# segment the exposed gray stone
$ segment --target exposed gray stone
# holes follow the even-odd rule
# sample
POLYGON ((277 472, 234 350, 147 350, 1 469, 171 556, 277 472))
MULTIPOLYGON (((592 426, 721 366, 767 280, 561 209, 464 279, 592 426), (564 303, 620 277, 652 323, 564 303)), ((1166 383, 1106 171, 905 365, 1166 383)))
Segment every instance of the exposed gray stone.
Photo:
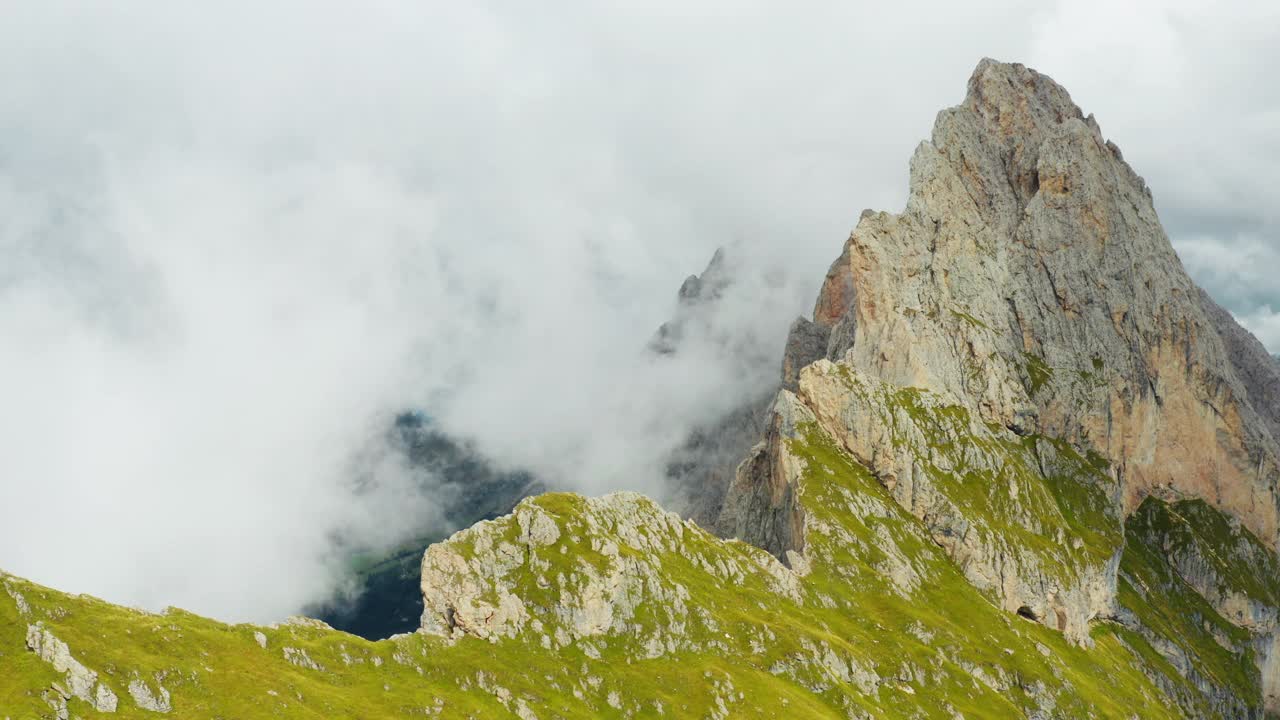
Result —
POLYGON ((167 713, 172 710, 170 692, 157 681, 158 692, 153 693, 149 685, 140 679, 135 678, 129 683, 128 688, 129 693, 138 707, 152 712, 167 713))
POLYGON ((649 344, 650 350, 658 354, 671 354, 677 351, 686 332, 695 331, 689 326, 696 325, 696 318, 703 306, 718 301, 732 281, 732 272, 726 259, 724 248, 718 248, 701 275, 691 275, 685 279, 678 291, 676 313, 674 317, 660 326, 649 344))
POLYGON ((815 420, 813 413, 790 391, 784 390, 779 393, 770 413, 771 419, 764 440, 755 446, 747 457, 738 467, 734 481, 727 495, 719 526, 724 535, 737 538, 762 548, 780 559, 788 560, 788 551, 803 551, 803 515, 794 497, 794 488, 803 469, 802 461, 792 455, 785 440, 796 436, 798 425, 815 420))
POLYGON ((282 651, 284 659, 294 665, 308 669, 318 671, 324 671, 325 669, 321 664, 311 658, 305 649, 290 647, 284 647, 282 651))
POLYGON ((794 391, 798 386, 800 370, 818 359, 826 356, 828 340, 830 335, 830 329, 803 318, 797 318, 790 327, 784 353, 782 372, 782 386, 786 389, 794 391))
POLYGON ((1148 187, 1058 83, 1023 66, 984 60, 973 73, 964 102, 939 114, 930 140, 919 145, 911 161, 910 196, 902 214, 865 213, 844 247, 856 318, 855 342, 845 357, 853 368, 891 384, 925 388, 957 400, 987 422, 1064 439, 1093 449, 1111 461, 1124 481, 1123 509, 1130 511, 1154 488, 1171 486, 1204 499, 1234 515, 1274 547, 1277 537, 1278 446, 1251 401, 1250 382, 1231 362, 1231 350, 1207 313, 1199 290, 1185 273, 1157 218, 1148 187))
MULTIPOLYGON (((1099 453, 1114 467, 1114 517, 1121 517, 1152 491, 1170 489, 1201 498, 1235 516, 1274 548, 1277 538, 1277 447, 1273 432, 1277 373, 1258 344, 1207 300, 1185 273, 1156 217, 1149 188, 1056 82, 1023 66, 983 60, 972 75, 964 102, 939 114, 930 140, 919 145, 911 162, 910 197, 902 214, 865 211, 830 269, 815 306, 813 325, 829 329, 828 358, 840 363, 839 375, 870 387, 912 387, 970 411, 978 438, 1005 427, 1017 435, 1057 437, 1099 453)), ((1118 554, 1063 586, 1039 569, 1034 557, 966 530, 972 519, 957 515, 918 465, 940 459, 907 457, 886 428, 887 407, 871 394, 858 399, 833 378, 834 367, 809 362, 797 373, 799 397, 780 397, 779 404, 804 406, 834 438, 888 485, 904 507, 927 523, 976 586, 994 590, 1008 610, 1018 609, 1087 643, 1089 620, 1114 612, 1118 554)), ((740 466, 724 515, 724 529, 781 555, 801 542, 787 513, 789 475, 775 426, 740 466)), ((910 432, 912 420, 904 417, 893 432, 910 432)), ((982 455, 964 458, 981 474, 982 455)), ((1034 528, 1035 517, 1017 520, 1034 528)))
POLYGON ((1245 388, 1249 405, 1265 420, 1274 440, 1280 441, 1280 359, 1270 354, 1258 339, 1238 324, 1232 315, 1224 309, 1202 290, 1200 294, 1201 303, 1212 325, 1222 339, 1236 376, 1245 388))
POLYGON ((53 635, 40 621, 27 627, 26 643, 28 648, 44 661, 50 663, 57 672, 64 673, 68 695, 84 701, 100 712, 116 712, 118 700, 113 690, 104 683, 100 682, 98 673, 88 668, 72 656, 70 649, 67 644, 53 635))

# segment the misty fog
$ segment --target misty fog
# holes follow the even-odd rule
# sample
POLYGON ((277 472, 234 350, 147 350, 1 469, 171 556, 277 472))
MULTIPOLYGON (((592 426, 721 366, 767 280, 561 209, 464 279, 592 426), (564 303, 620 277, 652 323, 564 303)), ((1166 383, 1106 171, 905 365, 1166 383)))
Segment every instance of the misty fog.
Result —
POLYGON ((1280 292, 1270 274, 1280 256, 1274 188, 1280 187, 1280 86, 1242 67, 1272 67, 1280 57, 1275 11, 1261 5, 1189 2, 1118 9, 1106 3, 875 4, 706 3, 562 4, 376 2, 346 8, 297 2, 222 3, 196 11, 158 2, 16 2, 0 10, 0 568, 38 582, 154 609, 174 605, 229 620, 274 621, 332 592, 344 579, 335 539, 374 549, 392 546, 421 525, 443 522, 430 479, 387 446, 387 430, 400 412, 418 410, 501 466, 527 469, 554 486, 593 494, 626 488, 661 495, 664 456, 688 434, 775 376, 788 322, 810 310, 819 282, 863 208, 899 210, 906 197, 907 162, 940 108, 960 102, 966 77, 983 55, 1029 64, 1063 82, 1152 187, 1166 227, 1189 270, 1273 350, 1280 353, 1280 292), (675 357, 655 358, 644 345, 675 309, 677 288, 722 246, 730 249, 736 280, 713 312, 716 332, 738 339, 731 353, 714 337, 695 337, 675 357), (1206 38, 1234 38, 1229 54, 1206 38))

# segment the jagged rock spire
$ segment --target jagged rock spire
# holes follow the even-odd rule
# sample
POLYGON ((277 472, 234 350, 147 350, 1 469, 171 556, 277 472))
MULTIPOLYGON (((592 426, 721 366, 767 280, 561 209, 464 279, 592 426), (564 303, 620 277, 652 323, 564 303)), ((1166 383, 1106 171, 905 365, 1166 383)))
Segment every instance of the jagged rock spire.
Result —
POLYGON ((920 143, 911 162, 910 197, 902 214, 863 213, 817 304, 816 323, 835 324, 823 310, 852 295, 850 326, 856 328, 848 363, 862 371, 896 385, 922 387, 950 396, 990 422, 1031 433, 1063 437, 1099 451, 1113 463, 1124 482, 1124 509, 1130 511, 1151 492, 1200 496, 1237 517, 1274 546, 1277 538, 1277 390, 1280 373, 1257 358, 1241 359, 1247 335, 1212 305, 1186 274, 1155 214, 1151 192, 1093 120, 1079 109, 1062 86, 1032 69, 987 59, 977 65, 962 104, 939 113, 930 141, 920 143), (852 293, 830 282, 832 276, 851 279, 852 293))

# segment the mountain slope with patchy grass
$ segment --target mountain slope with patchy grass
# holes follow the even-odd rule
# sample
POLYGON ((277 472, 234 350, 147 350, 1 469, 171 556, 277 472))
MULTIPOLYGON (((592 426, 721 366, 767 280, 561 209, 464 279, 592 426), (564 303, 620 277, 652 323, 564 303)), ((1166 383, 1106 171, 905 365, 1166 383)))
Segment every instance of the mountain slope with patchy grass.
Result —
MULTIPOLYGON (((6 575, 0 603, 0 705, 10 717, 51 717, 60 707, 79 717, 153 717, 160 701, 178 717, 629 717, 1215 717, 1259 716, 1261 686, 1246 637, 1185 584, 1178 588, 1177 604, 1166 603, 1176 571, 1152 537, 1146 512, 1132 520, 1124 562, 1126 586, 1144 590, 1121 593, 1122 616, 1092 623, 1086 643, 1075 643, 1043 624, 1004 610, 973 586, 921 523, 814 423, 800 422, 785 443, 797 471, 793 490, 805 519, 805 549, 790 553, 791 568, 754 546, 713 536, 633 493, 591 498, 555 493, 523 502, 513 514, 466 530, 428 551, 428 631, 373 643, 306 620, 274 627, 228 626, 180 611, 152 614, 60 593, 6 575), (1203 681, 1186 679, 1158 648, 1187 646, 1203 681), (32 649, 36 633, 65 644, 75 671, 32 649), (1185 634, 1203 621, 1236 641, 1237 651, 1185 634), (1201 691, 1202 683, 1221 683, 1234 703, 1201 691), (114 712, 94 703, 100 694, 115 697, 114 712), (1195 603, 1196 622, 1182 612, 1183 603, 1195 603)), ((1067 500, 1060 508, 1086 514, 1067 500)))

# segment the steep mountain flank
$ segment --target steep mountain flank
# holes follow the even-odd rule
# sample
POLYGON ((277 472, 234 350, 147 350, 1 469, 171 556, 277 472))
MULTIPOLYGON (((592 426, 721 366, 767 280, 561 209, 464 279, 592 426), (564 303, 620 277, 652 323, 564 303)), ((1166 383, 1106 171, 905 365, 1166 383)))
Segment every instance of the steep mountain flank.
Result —
MULTIPOLYGON (((884 384, 854 372, 845 365, 822 360, 803 372, 797 400, 819 425, 862 465, 876 469, 877 476, 902 506, 918 518, 977 588, 994 594, 1006 610, 1041 620, 1079 642, 1087 642, 1089 620, 1114 615, 1115 573, 1124 536, 1117 504, 1118 488, 1099 457, 1086 457, 1066 443, 1038 436, 1019 437, 1002 428, 982 425, 964 408, 927 391, 884 384)), ((736 525, 748 539, 776 552, 803 545, 803 520, 794 508, 781 514, 791 532, 777 534, 778 545, 751 535, 750 527, 770 527, 753 509, 745 509, 735 492, 736 525)), ((734 490, 749 494, 755 481, 751 458, 734 490)), ((786 451, 783 447, 771 478, 788 477, 786 451)), ((787 508, 786 498, 774 505, 775 491, 769 506, 787 508)), ((747 508, 757 503, 748 495, 747 508)), ((761 455, 772 455, 767 445, 761 455)))
POLYGON ((1206 314, 1221 337, 1229 357, 1235 374, 1245 388, 1249 404, 1267 424, 1273 439, 1280 442, 1280 361, 1274 356, 1270 355, 1260 341, 1236 322, 1233 317, 1206 293, 1201 291, 1201 302, 1206 314))
MULTIPOLYGON (((797 400, 844 449, 872 472, 963 570, 967 579, 1006 608, 1061 629, 1074 641, 1088 643, 1088 623, 1121 614, 1116 591, 1123 536, 1119 522, 1151 493, 1201 498, 1239 522, 1274 557, 1277 508, 1276 371, 1260 344, 1188 279, 1161 228, 1145 184, 1054 81, 1024 67, 984 61, 973 74, 965 102, 939 114, 931 142, 921 144, 911 162, 911 195, 902 215, 866 211, 827 276, 811 321, 796 321, 789 346, 807 347, 810 366, 792 370, 797 400), (814 350, 814 333, 827 332, 827 360, 814 350)), ((804 513, 794 505, 788 453, 772 432, 740 468, 722 521, 728 530, 783 557, 804 545, 804 513)), ((1270 676, 1271 626, 1249 626, 1259 673, 1270 676)), ((1224 701, 1228 717, 1245 711, 1224 701)), ((776 427, 797 411, 779 411, 776 427)))
MULTIPOLYGON (((911 161, 910 197, 903 214, 865 213, 845 245, 847 277, 851 279, 854 335, 848 366, 893 385, 925 388, 949 397, 981 419, 1024 435, 1039 433, 1093 449, 1111 462, 1122 485, 1127 514, 1154 488, 1169 487, 1203 498, 1233 515, 1274 548, 1277 528, 1277 445, 1235 367, 1222 336, 1204 308, 1201 293, 1185 273, 1156 217, 1149 190, 1097 127, 1053 80, 1021 66, 985 61, 974 71, 964 103, 939 114, 931 141, 920 144, 911 161)), ((842 305, 849 291, 842 289, 818 307, 842 305)))
MULTIPOLYGON (((985 60, 976 68, 964 103, 939 114, 933 135, 912 159, 910 200, 902 214, 865 212, 823 283, 812 318, 793 323, 778 386, 762 387, 760 430, 709 428, 706 441, 743 450, 719 508, 720 537, 632 492, 591 498, 556 492, 522 500, 510 514, 477 524, 427 549, 422 558, 420 631, 372 643, 305 619, 274 627, 228 626, 177 611, 153 615, 61 593, 0 574, 0 717, 287 717, 737 718, 1261 718, 1280 716, 1280 559, 1277 555, 1275 371, 1255 342, 1188 280, 1161 229, 1144 183, 1054 81, 1023 67, 985 60)), ((724 452, 671 475, 717 493, 728 477, 724 452)), ((689 313, 723 289, 714 263, 680 293, 689 313)), ((655 340, 657 353, 677 352, 685 327, 669 327, 655 340)))
POLYGON ((1149 496, 1127 522, 1127 544, 1120 574, 1120 595, 1125 625, 1137 629, 1223 717, 1248 717, 1256 714, 1256 704, 1262 704, 1273 716, 1278 706, 1276 621, 1280 586, 1280 567, 1275 554, 1238 523, 1199 499, 1168 502, 1149 496))

